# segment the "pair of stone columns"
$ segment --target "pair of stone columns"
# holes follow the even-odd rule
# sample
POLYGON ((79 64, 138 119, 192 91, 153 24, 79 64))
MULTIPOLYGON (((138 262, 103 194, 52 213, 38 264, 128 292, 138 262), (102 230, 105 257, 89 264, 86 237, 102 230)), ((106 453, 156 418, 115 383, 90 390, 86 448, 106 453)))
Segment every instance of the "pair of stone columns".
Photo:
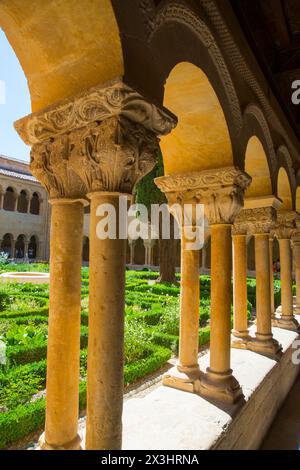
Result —
POLYGON ((234 325, 233 334, 234 338, 232 346, 236 348, 248 349, 267 356, 278 361, 281 356, 282 349, 278 342, 273 338, 272 329, 272 309, 271 294, 272 290, 271 285, 271 274, 273 269, 270 254, 271 250, 270 241, 270 231, 275 223, 276 213, 275 207, 268 206, 251 209, 246 209, 242 211, 236 221, 233 233, 233 273, 234 295, 234 325), (255 256, 256 278, 256 334, 255 338, 249 337, 247 311, 247 237, 250 235, 255 237, 255 256))
POLYGON ((272 326, 298 331, 299 327, 293 313, 291 245, 290 241, 293 231, 293 216, 286 212, 276 212, 275 208, 270 206, 244 210, 237 219, 233 239, 234 261, 234 314, 233 347, 249 349, 267 356, 273 359, 279 360, 283 349, 273 337, 272 332, 272 326), (248 329, 247 308, 247 238, 249 234, 255 236, 256 291, 256 338, 250 338, 248 329), (282 305, 280 319, 275 316, 273 261, 273 236, 278 237, 280 249, 281 281, 281 295, 282 305))
MULTIPOLYGON (((205 374, 200 370, 198 362, 199 340, 199 309, 200 305, 199 262, 199 250, 190 250, 191 240, 186 237, 186 227, 182 226, 181 257, 181 285, 179 362, 164 378, 165 385, 199 394, 205 397, 232 404, 242 400, 243 396, 242 391, 237 381, 232 374, 230 357, 231 335, 231 248, 232 240, 231 235, 232 225, 243 205, 244 193, 251 181, 250 177, 234 167, 230 167, 183 175, 176 175, 157 179, 156 183, 167 196, 170 208, 176 218, 176 211, 171 208, 176 203, 183 207, 188 204, 195 208, 196 204, 203 204, 206 216, 211 228, 211 324, 210 347, 210 365, 205 374)), ((193 218, 193 228, 196 229, 199 221, 193 218)))
POLYGON ((299 267, 299 253, 297 247, 297 243, 299 239, 299 234, 296 227, 296 223, 297 217, 295 212, 289 211, 280 211, 278 214, 278 220, 275 233, 279 241, 280 255, 280 268, 281 290, 281 306, 278 308, 276 313, 280 315, 279 319, 275 314, 273 321, 274 326, 286 329, 293 331, 300 332, 300 327, 298 322, 294 316, 294 311, 292 285, 293 281, 292 276, 292 244, 294 247, 294 254, 297 291, 299 296, 299 285, 298 283, 300 278, 299 267))
POLYGON ((47 365, 47 387, 45 432, 40 440, 40 448, 45 449, 80 449, 82 444, 78 431, 81 287, 81 267, 84 207, 89 199, 91 205, 90 228, 89 339, 88 343, 86 448, 93 450, 121 449, 122 435, 123 373, 126 241, 118 236, 119 222, 116 227, 117 239, 101 238, 98 233, 99 206, 109 204, 114 210, 119 221, 119 195, 131 196, 135 183, 155 167, 158 148, 158 135, 168 134, 176 126, 176 117, 148 102, 139 94, 118 79, 103 86, 99 86, 44 111, 36 113, 16 123, 16 127, 24 141, 32 146, 31 159, 31 171, 49 192, 52 206, 50 260, 50 297, 47 365))

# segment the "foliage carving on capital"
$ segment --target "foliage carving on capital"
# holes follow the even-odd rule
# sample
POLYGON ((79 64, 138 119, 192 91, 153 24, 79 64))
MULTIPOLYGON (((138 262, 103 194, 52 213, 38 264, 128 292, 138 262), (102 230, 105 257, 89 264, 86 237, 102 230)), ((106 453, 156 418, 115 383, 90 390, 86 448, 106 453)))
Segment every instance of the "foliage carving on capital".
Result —
POLYGON ((274 233, 278 240, 279 239, 291 239, 295 231, 296 226, 295 222, 296 218, 296 213, 293 211, 279 211, 277 214, 277 222, 274 228, 274 233))
POLYGON ((86 192, 86 188, 83 182, 69 166, 69 142, 67 136, 60 136, 59 138, 32 146, 30 168, 32 173, 41 183, 47 190, 51 198, 66 198, 79 199, 85 197, 86 192))
POLYGON ((158 187, 166 194, 169 204, 179 203, 186 204, 193 202, 205 205, 204 206, 205 213, 210 225, 221 224, 232 224, 243 206, 244 194, 251 182, 250 176, 235 167, 227 167, 223 168, 203 171, 203 172, 169 176, 158 178, 155 181, 158 187))
POLYGON ((126 193, 131 194, 136 183, 152 170, 156 164, 159 147, 159 141, 156 135, 141 125, 124 118, 113 117, 98 124, 92 125, 85 129, 76 131, 70 135, 70 167, 83 181, 89 192, 105 191, 126 193))
POLYGON ((272 229, 276 221, 276 210, 272 207, 260 207, 262 208, 245 209, 241 211, 236 220, 235 223, 245 233, 253 235, 258 234, 268 234, 272 229))
POLYGON ((91 88, 72 98, 60 102, 42 111, 34 113, 16 122, 15 127, 17 131, 26 144, 33 145, 75 130, 85 128, 98 122, 101 122, 116 116, 124 118, 141 125, 150 131, 158 135, 165 135, 172 131, 177 125, 177 118, 165 109, 158 107, 144 98, 137 92, 128 86, 119 78, 106 84, 91 88))

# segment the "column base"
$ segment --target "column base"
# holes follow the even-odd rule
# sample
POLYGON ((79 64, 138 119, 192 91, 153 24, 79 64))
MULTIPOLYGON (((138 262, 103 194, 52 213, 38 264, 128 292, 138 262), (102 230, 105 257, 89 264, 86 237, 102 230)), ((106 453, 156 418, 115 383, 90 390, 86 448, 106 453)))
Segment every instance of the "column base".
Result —
POLYGON ((64 450, 68 451, 73 450, 82 450, 82 439, 78 433, 76 437, 72 442, 66 443, 60 446, 56 446, 48 444, 45 439, 45 433, 43 433, 40 437, 38 443, 38 449, 36 450, 55 451, 64 450))
POLYGON ((285 316, 283 314, 280 318, 276 318, 272 323, 272 326, 278 328, 284 329, 295 332, 300 333, 300 326, 297 320, 295 319, 293 315, 289 316, 285 316))
POLYGON ((247 349, 251 351, 265 356, 271 359, 278 361, 282 358, 282 346, 278 342, 278 341, 273 338, 269 338, 265 339, 259 337, 259 336, 255 338, 251 338, 247 345, 247 349))
POLYGON ((200 370, 198 366, 191 368, 185 368, 178 365, 171 369, 165 374, 164 374, 162 382, 164 386, 166 386, 190 393, 197 393, 197 387, 196 383, 200 380, 200 370))
POLYGON ((230 405, 233 405, 237 403, 244 404, 244 396, 241 388, 238 382, 234 377, 231 370, 225 373, 219 373, 215 372, 208 368, 206 374, 202 374, 198 392, 200 396, 230 405))
POLYGON ((248 330, 242 332, 233 330, 232 333, 231 347, 235 349, 241 349, 245 350, 249 348, 247 348, 248 342, 252 339, 250 338, 248 330))

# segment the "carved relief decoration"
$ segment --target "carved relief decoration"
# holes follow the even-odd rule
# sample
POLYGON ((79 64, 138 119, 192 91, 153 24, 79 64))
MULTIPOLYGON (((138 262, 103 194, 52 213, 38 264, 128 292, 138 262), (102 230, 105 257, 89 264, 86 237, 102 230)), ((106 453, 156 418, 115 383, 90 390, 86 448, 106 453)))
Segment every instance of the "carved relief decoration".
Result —
POLYGON ((275 224, 276 220, 276 210, 272 207, 261 207, 263 208, 247 209, 242 210, 238 216, 235 221, 236 228, 244 233, 253 235, 258 234, 267 234, 271 231, 275 224))
POLYGON ((140 125, 123 118, 113 117, 81 131, 76 131, 70 136, 71 147, 70 166, 83 180, 89 192, 100 191, 131 193, 136 183, 155 167, 159 143, 157 136, 140 125))
POLYGON ((147 129, 159 135, 167 135, 177 124, 177 120, 175 116, 163 109, 157 107, 146 100, 138 93, 126 85, 119 79, 91 89, 80 94, 74 98, 63 101, 41 112, 34 113, 16 122, 15 127, 19 134, 26 144, 32 145, 87 126, 96 122, 101 122, 113 116, 121 116, 143 126, 147 129))
POLYGON ((204 204, 205 213, 210 225, 219 224, 231 224, 243 206, 244 194, 251 182, 250 176, 242 172, 238 168, 232 167, 227 167, 214 170, 209 170, 201 172, 182 175, 175 175, 158 178, 154 181, 160 189, 166 194, 169 204, 179 203, 182 204, 194 202, 195 203, 204 204))
POLYGON ((275 236, 279 239, 291 239, 295 231, 296 226, 295 221, 296 217, 296 213, 292 211, 279 211, 277 214, 277 222, 275 226, 274 231, 275 236))
POLYGON ((48 141, 44 143, 33 145, 31 152, 31 159, 30 168, 33 175, 38 179, 48 192, 51 198, 83 198, 87 192, 84 184, 81 180, 69 167, 69 156, 70 148, 68 139, 65 135, 53 141, 48 141))
POLYGON ((207 49, 216 67, 219 72, 219 76, 224 85, 235 126, 237 131, 242 130, 243 120, 240 105, 234 85, 224 58, 218 46, 217 42, 209 28, 202 19, 195 15, 195 13, 184 4, 179 2, 172 2, 159 9, 154 21, 152 23, 152 33, 149 37, 149 41, 151 41, 155 33, 165 24, 176 22, 183 24, 197 34, 201 41, 207 49))

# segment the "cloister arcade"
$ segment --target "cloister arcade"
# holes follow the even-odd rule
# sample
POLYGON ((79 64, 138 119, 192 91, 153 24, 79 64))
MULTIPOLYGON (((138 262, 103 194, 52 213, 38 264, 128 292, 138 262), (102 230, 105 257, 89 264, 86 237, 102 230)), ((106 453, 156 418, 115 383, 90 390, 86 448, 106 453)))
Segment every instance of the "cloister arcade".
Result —
MULTIPOLYGON (((155 166, 159 144, 163 155, 165 175, 155 181, 170 203, 204 204, 209 230, 207 263, 211 266, 211 326, 209 367, 202 371, 198 362, 199 284, 200 251, 189 251, 184 230, 181 241, 181 320, 178 364, 163 378, 166 386, 190 392, 225 406, 244 405, 244 395, 231 364, 231 347, 252 351, 280 362, 283 356, 282 347, 273 335, 272 326, 299 333, 299 324, 294 314, 300 312, 300 237, 299 226, 300 144, 247 43, 229 2, 206 1, 130 1, 130 8, 125 8, 122 0, 64 1, 3 0, 0 4, 0 23, 26 74, 32 99, 32 114, 17 121, 14 127, 31 148, 31 171, 48 191, 52 207, 50 268, 51 272, 47 373, 47 405, 45 431, 40 440, 41 449, 80 449, 83 444, 78 431, 80 307, 82 249, 88 254, 87 239, 83 246, 84 207, 90 203, 90 237, 89 242, 90 276, 86 449, 120 449, 122 445, 124 304, 126 251, 126 239, 100 240, 96 237, 97 207, 102 203, 112 203, 118 210, 119 194, 131 195, 136 183, 155 166), (255 336, 249 334, 247 320, 247 243, 254 243, 257 295, 255 336), (282 310, 276 314, 274 307, 272 257, 274 236, 279 240, 282 290, 282 310), (294 309, 292 291, 292 246, 297 288, 297 301, 294 309), (231 290, 232 268, 234 291, 234 329, 231 337, 231 290)), ((11 211, 14 192, 12 187, 5 200, 11 211)), ((5 235, 4 246, 9 246, 9 235, 5 235)), ((20 194, 20 207, 26 195, 20 194)))
POLYGON ((40 196, 35 191, 33 194, 29 194, 28 191, 23 189, 19 192, 9 185, 4 191, 0 193, 0 210, 11 211, 9 212, 29 213, 35 215, 40 215, 40 196))
POLYGON ((33 235, 28 237, 22 234, 17 236, 15 240, 12 234, 4 234, 3 238, 1 243, 0 252, 6 253, 10 258, 14 259, 23 259, 27 260, 36 259, 38 256, 38 250, 39 242, 37 236, 33 235))

